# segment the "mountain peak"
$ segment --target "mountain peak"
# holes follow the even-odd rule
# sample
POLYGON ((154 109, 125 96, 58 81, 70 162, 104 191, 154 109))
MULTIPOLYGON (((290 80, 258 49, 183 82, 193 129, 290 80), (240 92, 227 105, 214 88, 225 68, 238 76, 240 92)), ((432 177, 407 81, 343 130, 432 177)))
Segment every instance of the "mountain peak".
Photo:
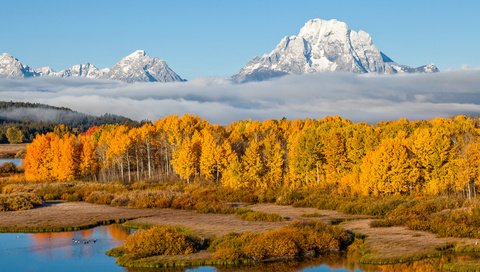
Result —
POLYGON ((144 50, 137 50, 125 57, 118 62, 106 73, 106 77, 110 79, 119 80, 129 82, 162 82, 185 81, 181 77, 174 72, 166 63, 166 62, 156 57, 152 58, 147 55, 144 50))
POLYGON ((397 64, 385 55, 381 53, 373 43, 371 36, 365 31, 356 31, 349 28, 346 23, 334 19, 326 20, 317 18, 307 21, 296 36, 286 36, 269 54, 265 54, 261 58, 257 57, 248 62, 233 79, 238 82, 267 79, 288 74, 300 74, 322 72, 344 71, 358 73, 402 73, 435 72, 439 70, 434 66, 423 66, 416 68, 397 64))
POLYGON ((145 51, 143 50, 137 50, 132 53, 126 56, 125 58, 134 59, 143 57, 147 56, 145 51))
POLYGON ((2 53, 0 57, 0 78, 22 78, 39 76, 39 74, 28 66, 21 63, 18 59, 7 53, 2 53))
POLYGON ((314 35, 316 36, 329 35, 332 31, 339 32, 344 32, 348 31, 348 27, 346 23, 339 21, 335 19, 327 20, 316 18, 317 19, 312 19, 306 22, 299 32, 298 36, 302 37, 306 37, 314 35))

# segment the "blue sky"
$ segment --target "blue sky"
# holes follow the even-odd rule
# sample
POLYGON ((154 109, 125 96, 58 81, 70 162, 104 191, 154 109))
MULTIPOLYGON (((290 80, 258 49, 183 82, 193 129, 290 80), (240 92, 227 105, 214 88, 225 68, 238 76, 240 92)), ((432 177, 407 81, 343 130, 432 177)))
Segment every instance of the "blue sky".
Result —
POLYGON ((2 0, 0 7, 0 52, 8 52, 32 67, 51 66, 57 71, 78 63, 90 62, 101 68, 111 66, 122 57, 137 49, 145 49, 149 55, 161 57, 181 76, 188 79, 206 76, 228 76, 234 74, 252 57, 271 51, 283 36, 295 35, 307 20, 314 18, 330 19, 334 18, 346 22, 352 29, 368 31, 377 47, 399 63, 416 66, 434 62, 441 70, 457 69, 465 65, 480 68, 480 54, 478 48, 480 41, 480 15, 480 1, 415 0, 393 1, 335 1, 301 0, 296 1, 250 0, 234 1, 218 0, 134 1, 106 0, 60 1, 56 0, 34 1, 2 0))

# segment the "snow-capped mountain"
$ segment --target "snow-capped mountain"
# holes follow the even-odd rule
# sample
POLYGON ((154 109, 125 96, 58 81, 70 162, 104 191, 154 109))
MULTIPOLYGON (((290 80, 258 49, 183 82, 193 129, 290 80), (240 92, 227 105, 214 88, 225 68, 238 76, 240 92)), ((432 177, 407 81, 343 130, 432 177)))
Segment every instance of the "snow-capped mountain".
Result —
POLYGON ((284 37, 272 52, 261 57, 257 57, 248 62, 233 78, 236 82, 256 81, 263 80, 288 74, 300 74, 333 71, 342 71, 358 73, 371 73, 390 74, 397 73, 438 72, 438 68, 432 64, 415 68, 398 64, 379 51, 373 43, 369 34, 361 30, 357 32, 348 28, 346 23, 335 20, 312 19, 307 22, 296 36, 284 37))
POLYGON ((161 82, 184 81, 180 76, 170 69, 166 62, 158 58, 153 58, 149 56, 142 50, 138 50, 125 57, 108 70, 105 76, 105 78, 130 82, 136 82, 140 81, 147 82, 161 82))
POLYGON ((162 82, 185 81, 168 66, 166 62, 156 57, 150 57, 142 50, 138 50, 122 59, 111 68, 98 69, 95 65, 88 63, 75 65, 70 68, 57 72, 48 67, 44 67, 33 69, 23 64, 17 59, 4 52, 0 57, 0 78, 24 78, 45 76, 66 78, 73 77, 82 77, 96 79, 107 79, 124 81, 129 83, 136 82, 162 82))
POLYGON ((83 64, 73 65, 72 67, 62 71, 58 72, 57 76, 65 78, 66 77, 75 77, 96 78, 103 78, 104 76, 104 72, 98 69, 94 65, 90 63, 85 63, 87 64, 83 64))
POLYGON ((16 58, 6 53, 0 54, 0 77, 9 78, 22 78, 38 76, 39 74, 28 66, 23 64, 16 58))

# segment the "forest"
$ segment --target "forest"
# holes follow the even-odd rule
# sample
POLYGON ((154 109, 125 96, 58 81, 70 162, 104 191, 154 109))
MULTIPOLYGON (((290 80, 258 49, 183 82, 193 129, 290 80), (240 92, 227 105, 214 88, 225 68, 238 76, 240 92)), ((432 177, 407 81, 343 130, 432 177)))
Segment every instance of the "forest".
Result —
POLYGON ((337 116, 320 119, 291 120, 239 121, 223 126, 212 124, 197 116, 187 115, 180 116, 168 116, 153 123, 145 122, 141 126, 113 125, 92 126, 85 132, 72 131, 66 126, 57 127, 54 132, 38 135, 28 147, 24 164, 26 180, 31 182, 88 180, 93 181, 120 181, 128 184, 137 181, 154 181, 158 182, 181 179, 187 183, 198 181, 209 181, 227 188, 251 191, 273 199, 286 190, 311 188, 322 193, 344 196, 437 196, 446 195, 474 199, 478 190, 478 180, 480 173, 480 119, 462 116, 416 121, 402 119, 374 124, 355 123, 337 116))
POLYGON ((78 133, 86 131, 90 126, 109 124, 126 124, 130 126, 137 126, 138 123, 125 117, 111 114, 105 114, 101 116, 94 116, 80 113, 64 107, 55 107, 38 103, 16 102, 11 102, 0 101, 0 144, 9 143, 14 143, 31 142, 37 134, 44 134, 53 131, 56 126, 60 124, 67 125, 74 132, 78 133), (10 137, 13 129, 16 137, 10 137))

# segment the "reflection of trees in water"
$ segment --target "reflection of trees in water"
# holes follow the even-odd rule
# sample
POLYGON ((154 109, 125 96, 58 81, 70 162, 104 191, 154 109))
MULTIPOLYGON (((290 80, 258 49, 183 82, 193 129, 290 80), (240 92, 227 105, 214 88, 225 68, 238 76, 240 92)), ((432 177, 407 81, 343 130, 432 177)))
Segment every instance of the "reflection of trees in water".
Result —
POLYGON ((51 256, 55 253, 53 251, 58 248, 62 248, 62 253, 67 257, 73 257, 73 252, 71 247, 71 239, 75 236, 75 232, 54 232, 50 233, 34 233, 30 234, 31 239, 32 243, 32 251, 39 255, 51 256))
POLYGON ((118 224, 114 224, 110 225, 107 225, 106 228, 112 238, 118 242, 123 242, 127 238, 130 233, 130 230, 118 224))
POLYGON ((32 241, 31 248, 32 252, 39 255, 51 257, 60 254, 68 258, 73 258, 83 256, 91 256, 94 252, 93 247, 95 243, 91 243, 92 240, 97 239, 102 239, 111 237, 114 241, 121 243, 124 241, 129 234, 130 230, 117 224, 104 226, 91 229, 89 229, 73 232, 62 232, 40 233, 34 233, 30 234, 31 240, 32 241), (90 243, 82 243, 85 241, 90 241, 90 243), (74 242, 76 239, 77 243, 74 242))
POLYGON ((80 235, 84 240, 91 239, 94 232, 94 229, 89 229, 85 230, 81 230, 80 232, 80 235))

